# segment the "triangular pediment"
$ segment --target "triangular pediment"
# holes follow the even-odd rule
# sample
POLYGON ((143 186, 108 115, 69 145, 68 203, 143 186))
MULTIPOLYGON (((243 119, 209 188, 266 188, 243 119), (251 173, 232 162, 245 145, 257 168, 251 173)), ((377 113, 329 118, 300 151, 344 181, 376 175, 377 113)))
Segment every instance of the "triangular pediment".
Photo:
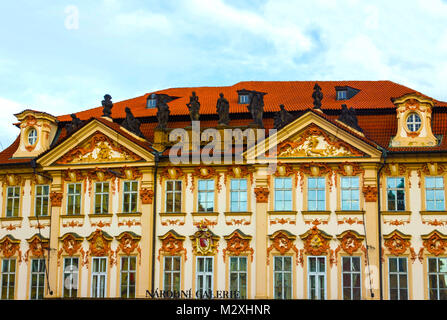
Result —
POLYGON ((139 144, 121 135, 117 131, 96 120, 94 120, 89 123, 80 129, 61 143, 39 158, 38 161, 43 167, 58 166, 87 166, 92 165, 96 166, 105 164, 110 165, 118 165, 143 162, 153 162, 153 154, 148 150, 139 144))
POLYGON ((368 143, 364 138, 345 129, 322 116, 320 116, 315 112, 309 111, 283 128, 272 134, 267 138, 245 152, 246 161, 259 162, 270 162, 273 158, 282 161, 285 159, 292 161, 318 161, 318 159, 328 162, 335 161, 349 161, 356 158, 361 159, 376 159, 381 156, 381 152, 372 143, 368 143), (268 150, 265 153, 265 159, 263 156, 264 150, 268 150))

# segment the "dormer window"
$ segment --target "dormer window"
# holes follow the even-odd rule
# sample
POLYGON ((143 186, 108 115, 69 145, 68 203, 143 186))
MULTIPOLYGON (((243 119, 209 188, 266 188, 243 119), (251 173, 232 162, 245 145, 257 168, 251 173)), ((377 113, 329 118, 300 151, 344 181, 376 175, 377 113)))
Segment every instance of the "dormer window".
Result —
POLYGON ((352 98, 357 94, 361 91, 360 90, 347 86, 337 86, 335 87, 336 93, 336 100, 348 100, 352 98))
POLYGON ((237 103, 242 104, 249 104, 249 95, 247 94, 243 94, 239 95, 239 102, 237 103))
POLYGON ((152 108, 156 108, 157 104, 157 98, 155 94, 151 94, 147 100, 147 107, 148 109, 152 108))
POLYGON ((407 122, 406 120, 408 130, 412 132, 416 132, 420 129, 421 125, 421 120, 420 116, 416 113, 411 113, 407 118, 407 122))
POLYGON ((347 98, 347 91, 345 90, 340 90, 338 91, 337 92, 337 100, 346 100, 347 98))
POLYGON ((28 133, 28 142, 30 146, 31 144, 31 146, 35 144, 37 140, 37 130, 35 128, 31 128, 28 133))

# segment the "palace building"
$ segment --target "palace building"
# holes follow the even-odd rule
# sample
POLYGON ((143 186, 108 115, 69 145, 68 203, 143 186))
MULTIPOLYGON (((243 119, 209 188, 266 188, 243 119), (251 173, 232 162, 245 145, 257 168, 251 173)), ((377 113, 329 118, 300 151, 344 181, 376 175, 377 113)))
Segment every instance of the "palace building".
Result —
POLYGON ((254 299, 447 299, 447 210, 446 206, 447 150, 447 102, 436 100, 405 86, 388 81, 302 81, 270 82, 253 81, 222 87, 170 88, 114 103, 110 95, 105 95, 101 106, 70 115, 55 116, 42 111, 27 109, 16 115, 20 134, 12 144, 0 153, 0 227, 1 299, 84 298, 145 298, 153 295, 168 296, 191 292, 193 298, 233 296, 254 299))

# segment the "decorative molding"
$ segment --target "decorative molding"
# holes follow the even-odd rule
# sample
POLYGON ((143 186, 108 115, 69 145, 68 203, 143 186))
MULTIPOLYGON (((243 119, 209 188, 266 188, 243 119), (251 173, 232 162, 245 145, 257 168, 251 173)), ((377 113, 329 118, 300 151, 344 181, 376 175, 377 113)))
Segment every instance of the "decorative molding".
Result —
POLYGON ((58 251, 57 255, 58 267, 60 264, 60 259, 64 251, 68 256, 72 257, 76 255, 80 250, 82 246, 82 242, 84 238, 74 233, 68 233, 66 234, 60 238, 60 242, 62 242, 62 246, 58 251))
POLYGON ((278 230, 268 238, 273 242, 267 249, 267 265, 269 265, 270 256, 270 252, 274 249, 282 255, 284 255, 291 250, 295 252, 296 256, 296 264, 298 265, 299 261, 298 257, 299 253, 298 249, 296 247, 293 242, 296 240, 296 236, 293 235, 287 231, 283 230, 278 230))
POLYGON ((399 256, 403 254, 410 248, 411 244, 410 242, 411 236, 403 234, 397 230, 395 230, 391 233, 383 236, 384 240, 385 240, 384 245, 388 250, 390 254, 397 256, 399 256))
POLYGON ((195 177, 197 177, 200 179, 211 179, 216 178, 216 189, 219 193, 221 190, 220 180, 220 176, 221 174, 216 171, 213 167, 207 166, 198 166, 200 167, 195 167, 193 172, 191 174, 191 189, 190 187, 191 192, 194 192, 195 184, 194 186, 195 177))
POLYGON ((226 186, 228 177, 235 178, 243 178, 248 176, 250 179, 250 183, 253 184, 253 170, 250 168, 246 166, 233 165, 228 167, 227 170, 224 174, 224 186, 225 184, 226 186))
POLYGON ((168 166, 169 167, 165 167, 160 174, 159 182, 161 186, 162 185, 163 179, 168 179, 177 180, 177 179, 185 177, 186 182, 186 186, 187 186, 188 180, 186 176, 186 175, 182 169, 178 167, 174 167, 168 166))
POLYGON ((44 255, 45 249, 46 251, 49 247, 49 239, 44 238, 39 235, 40 234, 36 234, 29 239, 27 241, 29 245, 29 249, 26 251, 24 259, 25 262, 28 262, 29 256, 30 254, 35 257, 43 257, 44 255))
POLYGON ((269 189, 265 187, 258 187, 254 189, 254 192, 256 196, 256 202, 259 203, 268 203, 269 189))
POLYGON ((22 254, 20 248, 20 243, 21 241, 16 239, 11 235, 8 234, 3 237, 0 241, 0 250, 2 257, 7 258, 13 257, 13 256, 17 255, 18 257, 18 262, 21 263, 22 261, 22 254))
POLYGON ((227 252, 234 256, 240 256, 241 254, 245 254, 249 253, 252 261, 253 261, 254 250, 250 247, 250 243, 252 236, 245 235, 243 232, 238 229, 232 232, 233 233, 223 238, 227 241, 227 247, 223 251, 223 256, 224 262, 227 252))
POLYGON ((304 245, 305 253, 309 255, 324 255, 329 253, 329 242, 333 237, 320 230, 315 226, 309 230, 305 233, 299 237, 304 241, 304 245))
POLYGON ((111 249, 110 244, 113 239, 113 238, 106 233, 99 229, 95 230, 97 231, 92 232, 90 236, 86 238, 89 243, 89 249, 88 253, 92 256, 105 256, 109 255, 111 256, 113 255, 113 251, 111 249))
POLYGON ((160 257, 161 253, 168 255, 173 256, 184 254, 185 256, 185 262, 187 259, 187 250, 183 247, 183 243, 186 238, 177 234, 174 230, 170 230, 164 235, 158 237, 161 241, 161 247, 158 252, 158 256, 157 258, 160 262, 160 257))
MULTIPOLYGON (((141 236, 135 234, 135 233, 128 231, 124 231, 126 232, 122 232, 119 236, 115 237, 118 242, 118 246, 115 252, 116 255, 120 252, 124 253, 125 255, 129 256, 137 252, 139 256, 139 264, 141 264, 141 250, 139 244, 139 242, 141 238, 141 236)), ((117 259, 115 259, 116 263, 117 259)))
POLYGON ((369 185, 368 186, 364 186, 362 190, 364 195, 365 201, 368 202, 376 202, 377 200, 378 194, 378 190, 377 186, 373 186, 369 185))
POLYGON ((63 193, 59 192, 54 192, 54 191, 50 193, 50 198, 51 206, 54 207, 61 207, 62 203, 63 195, 63 193))
POLYGON ((140 198, 142 202, 142 204, 152 204, 153 202, 154 191, 152 189, 148 188, 142 188, 144 187, 140 188, 140 198))
POLYGON ((344 232, 337 236, 337 238, 340 242, 340 243, 339 247, 345 252, 351 256, 360 249, 361 249, 363 240, 365 239, 365 235, 361 235, 356 232, 352 230, 348 230, 344 232))
POLYGON ((446 253, 445 252, 447 247, 447 236, 446 236, 438 231, 434 230, 429 234, 421 236, 423 240, 423 247, 430 253, 436 256, 442 255, 446 253))
POLYGON ((213 255, 217 253, 218 242, 220 237, 216 235, 211 231, 209 230, 207 225, 199 225, 198 228, 199 230, 189 237, 192 241, 193 251, 196 255, 213 255))
POLYGON ((333 183, 332 181, 333 171, 327 164, 323 163, 316 163, 312 162, 310 163, 302 164, 299 169, 300 181, 301 192, 302 190, 303 192, 304 184, 304 175, 315 176, 321 177, 325 175, 327 175, 327 182, 330 192, 332 189, 333 183))

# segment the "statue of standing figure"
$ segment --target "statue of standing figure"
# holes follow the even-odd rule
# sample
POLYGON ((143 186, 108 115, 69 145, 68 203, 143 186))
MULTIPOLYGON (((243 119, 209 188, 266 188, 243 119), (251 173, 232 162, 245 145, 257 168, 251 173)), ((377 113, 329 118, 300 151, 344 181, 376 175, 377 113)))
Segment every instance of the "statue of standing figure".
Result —
POLYGON ((282 128, 293 121, 296 118, 286 110, 283 104, 281 104, 280 107, 280 111, 274 114, 274 128, 278 130, 282 128))
POLYGON ((186 104, 189 110, 191 121, 198 121, 200 116, 200 112, 199 114, 200 108, 200 104, 199 99, 195 92, 196 91, 193 91, 191 96, 190 97, 190 102, 186 104))
POLYGON ((103 112, 103 116, 111 118, 111 115, 113 106, 113 102, 111 101, 112 97, 108 94, 107 93, 104 97, 104 100, 102 100, 103 112))
POLYGON ((264 104, 263 97, 266 93, 256 92, 251 92, 250 95, 250 102, 247 108, 251 114, 253 119, 252 125, 256 125, 260 128, 264 128, 263 121, 263 112, 264 104))
POLYGON ((135 134, 140 137, 144 137, 144 136, 140 129, 141 124, 139 120, 134 117, 129 107, 126 107, 125 110, 126 114, 126 118, 121 125, 122 126, 129 131, 135 134))
POLYGON ((220 98, 217 101, 216 109, 219 116, 218 125, 224 125, 228 126, 230 121, 229 114, 229 103, 227 99, 225 98, 223 93, 219 93, 220 98))
POLYGON ((157 114, 158 124, 156 128, 156 129, 160 129, 165 130, 167 126, 168 121, 170 112, 169 107, 167 104, 166 98, 164 98, 161 94, 158 98, 157 108, 158 108, 157 114))
POLYGON ((83 122, 73 113, 74 114, 71 114, 72 121, 66 125, 66 127, 67 135, 68 135, 77 130, 78 128, 82 126, 83 122))
POLYGON ((315 83, 314 90, 314 91, 312 95, 314 107, 314 109, 321 109, 322 104, 321 102, 323 98, 323 94, 321 90, 321 87, 317 84, 319 83, 315 83))

